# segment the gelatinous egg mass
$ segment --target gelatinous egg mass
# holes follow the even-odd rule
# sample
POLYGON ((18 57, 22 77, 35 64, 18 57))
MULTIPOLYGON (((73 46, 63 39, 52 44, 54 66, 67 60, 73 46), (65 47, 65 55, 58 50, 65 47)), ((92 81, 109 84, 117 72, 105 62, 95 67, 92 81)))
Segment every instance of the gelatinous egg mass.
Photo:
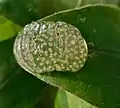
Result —
POLYGON ((13 51, 16 59, 19 65, 27 71, 30 72, 36 73, 40 73, 56 71, 61 71, 65 72, 67 71, 72 72, 76 72, 80 70, 84 65, 86 61, 87 57, 88 51, 87 45, 79 30, 77 28, 70 24, 64 23, 66 22, 59 21, 53 22, 55 21, 46 21, 42 22, 32 22, 32 23, 25 26, 23 30, 19 33, 15 40, 13 51))

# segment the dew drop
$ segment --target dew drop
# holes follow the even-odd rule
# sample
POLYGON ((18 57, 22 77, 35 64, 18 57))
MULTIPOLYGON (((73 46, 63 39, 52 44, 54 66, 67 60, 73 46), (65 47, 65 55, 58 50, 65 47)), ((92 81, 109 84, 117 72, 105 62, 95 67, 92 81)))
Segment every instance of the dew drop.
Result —
POLYGON ((83 23, 87 22, 86 21, 86 17, 80 17, 80 21, 83 23))
POLYGON ((94 27, 93 32, 96 33, 96 29, 94 27))

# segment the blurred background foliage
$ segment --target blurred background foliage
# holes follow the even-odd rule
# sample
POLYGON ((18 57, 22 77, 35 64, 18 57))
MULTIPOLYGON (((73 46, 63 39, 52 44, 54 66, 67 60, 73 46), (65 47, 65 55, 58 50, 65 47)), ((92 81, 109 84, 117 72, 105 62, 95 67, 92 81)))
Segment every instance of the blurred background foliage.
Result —
POLYGON ((59 11, 64 10, 76 8, 89 4, 112 4, 119 5, 120 0, 0 0, 0 14, 13 21, 18 24, 23 26, 28 23, 34 20, 36 20, 38 19, 54 13, 59 11))

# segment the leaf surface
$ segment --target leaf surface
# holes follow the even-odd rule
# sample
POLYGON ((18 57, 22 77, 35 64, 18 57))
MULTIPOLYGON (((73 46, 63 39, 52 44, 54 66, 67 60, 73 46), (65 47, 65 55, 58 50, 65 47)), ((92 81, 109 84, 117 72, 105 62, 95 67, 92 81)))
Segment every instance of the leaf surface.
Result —
POLYGON ((0 16, 0 41, 6 40, 16 35, 16 34, 23 28, 18 25, 7 19, 3 16, 0 16))
POLYGON ((55 95, 56 88, 55 90, 52 86, 48 85, 42 81, 38 79, 26 72, 18 66, 18 65, 14 57, 13 52, 13 48, 14 38, 11 38, 11 39, 1 42, 0 43, 0 108, 38 108, 43 107, 48 108, 52 108, 51 105, 53 103, 54 99, 53 95, 51 99, 51 94, 55 95), (43 97, 44 99, 44 101, 49 105, 43 104, 43 97))
POLYGON ((80 7, 81 5, 81 0, 1 0, 0 3, 0 14, 4 16, 14 22, 22 26, 23 26, 30 22, 46 16, 62 10, 72 9, 73 8, 80 7))
POLYGON ((87 43, 89 49, 89 53, 87 61, 84 67, 81 71, 77 73, 73 73, 69 72, 68 73, 56 72, 41 74, 32 74, 34 75, 40 79, 50 84, 64 89, 76 95, 82 99, 90 103, 95 106, 102 108, 115 108, 120 107, 120 85, 119 87, 120 81, 120 65, 119 67, 120 61, 120 11, 119 9, 113 6, 109 5, 88 5, 90 6, 86 6, 79 9, 74 9, 66 11, 63 11, 49 16, 39 20, 39 21, 44 20, 51 20, 55 21, 59 20, 64 21, 73 25, 77 27, 81 32, 87 43))

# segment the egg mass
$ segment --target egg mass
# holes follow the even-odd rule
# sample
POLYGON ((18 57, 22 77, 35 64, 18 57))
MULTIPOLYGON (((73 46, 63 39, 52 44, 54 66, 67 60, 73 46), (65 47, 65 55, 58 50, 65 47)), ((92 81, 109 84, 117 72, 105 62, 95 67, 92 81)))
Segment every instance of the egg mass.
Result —
POLYGON ((13 51, 16 59, 19 65, 27 71, 30 72, 36 73, 40 73, 56 71, 66 72, 67 71, 72 72, 76 72, 80 70, 84 65, 87 59, 88 50, 86 41, 85 40, 82 36, 79 30, 74 26, 65 22, 61 21, 55 21, 57 22, 51 21, 42 21, 44 22, 36 21, 38 22, 33 22, 30 24, 26 25, 22 31, 20 32, 19 33, 15 40, 13 51))

